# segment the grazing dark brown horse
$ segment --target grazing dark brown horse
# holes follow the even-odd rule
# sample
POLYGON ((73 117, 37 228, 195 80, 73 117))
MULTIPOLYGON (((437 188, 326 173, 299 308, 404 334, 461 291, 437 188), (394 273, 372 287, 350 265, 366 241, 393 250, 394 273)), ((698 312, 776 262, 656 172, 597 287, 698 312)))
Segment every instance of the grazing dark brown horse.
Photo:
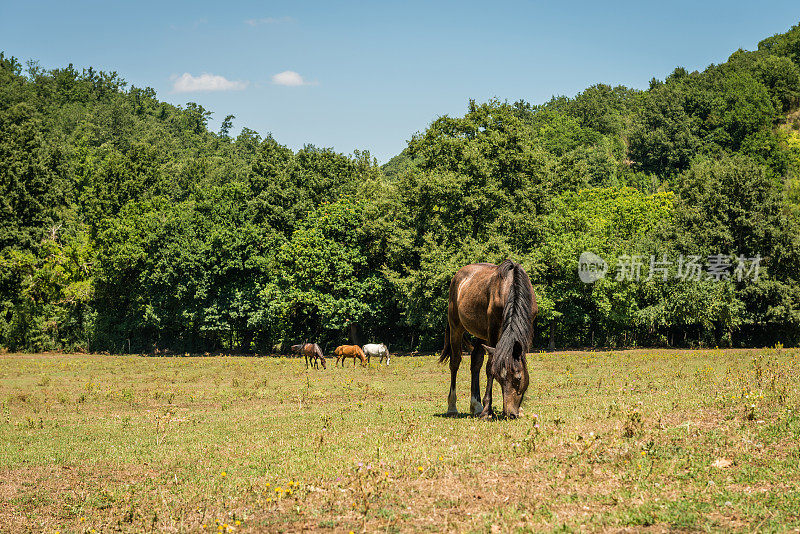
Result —
POLYGON ((532 324, 537 312, 536 298, 529 278, 521 265, 507 259, 499 265, 484 263, 472 264, 461 268, 454 276, 449 286, 448 323, 445 335, 445 342, 440 361, 450 360, 451 384, 448 400, 448 414, 457 414, 455 389, 457 372, 461 361, 463 336, 467 332, 479 339, 471 350, 471 393, 470 406, 473 414, 486 418, 492 417, 492 387, 494 379, 499 382, 503 396, 503 414, 512 418, 517 417, 529 380, 526 358, 532 339, 532 324), (480 400, 480 372, 485 354, 489 354, 486 368, 487 382, 482 404, 480 400))
POLYGON ((360 346, 356 345, 343 345, 336 348, 334 352, 335 352, 337 358, 336 362, 337 366, 340 360, 343 367, 346 358, 350 357, 353 358, 354 366, 356 365, 356 358, 360 359, 362 365, 366 365, 367 361, 364 353, 360 346))
POLYGON ((308 368, 310 363, 316 369, 318 369, 318 363, 321 363, 323 369, 326 369, 326 361, 318 344, 314 343, 304 343, 291 346, 292 352, 305 356, 306 367, 308 368))

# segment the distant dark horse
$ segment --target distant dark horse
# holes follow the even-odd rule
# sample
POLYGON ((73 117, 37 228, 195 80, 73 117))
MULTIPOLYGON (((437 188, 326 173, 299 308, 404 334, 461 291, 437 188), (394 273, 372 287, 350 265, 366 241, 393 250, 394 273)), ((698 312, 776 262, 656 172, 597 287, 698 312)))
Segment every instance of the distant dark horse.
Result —
POLYGON ((507 259, 499 265, 486 263, 472 264, 461 268, 452 279, 449 290, 448 323, 445 335, 445 342, 440 361, 450 359, 451 385, 448 400, 448 414, 456 414, 456 376, 461 360, 463 335, 467 332, 479 339, 471 351, 471 395, 470 406, 473 414, 486 418, 492 417, 492 380, 499 382, 503 396, 503 413, 509 417, 517 417, 522 400, 529 383, 526 355, 532 340, 532 324, 537 312, 536 298, 529 277, 521 266, 507 259), (488 356, 486 368, 487 382, 482 404, 480 400, 480 374, 485 352, 488 356))
POLYGON ((305 356, 306 368, 311 363, 314 368, 318 369, 318 362, 321 363, 323 369, 326 369, 326 361, 318 344, 314 343, 304 343, 291 346, 292 352, 305 356))

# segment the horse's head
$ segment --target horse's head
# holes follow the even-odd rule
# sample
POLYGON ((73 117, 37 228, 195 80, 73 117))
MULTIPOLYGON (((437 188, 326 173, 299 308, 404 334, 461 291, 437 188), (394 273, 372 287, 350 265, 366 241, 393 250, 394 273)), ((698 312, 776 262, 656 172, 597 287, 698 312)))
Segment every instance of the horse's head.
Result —
POLYGON ((502 355, 496 348, 483 345, 492 362, 492 367, 494 371, 494 377, 500 384, 503 396, 503 414, 511 418, 518 417, 521 404, 529 384, 529 375, 522 347, 518 342, 514 342, 510 350, 511 354, 502 355))
POLYGON ((291 351, 294 353, 300 353, 303 346, 303 344, 297 344, 291 346, 291 351))

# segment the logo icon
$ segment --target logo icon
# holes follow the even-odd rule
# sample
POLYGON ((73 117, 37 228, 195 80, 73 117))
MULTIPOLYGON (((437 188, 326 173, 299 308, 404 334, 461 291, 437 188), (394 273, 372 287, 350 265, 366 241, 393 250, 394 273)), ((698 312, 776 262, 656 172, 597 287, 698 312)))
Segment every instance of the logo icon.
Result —
POLYGON ((591 252, 585 251, 579 256, 578 271, 578 275, 581 281, 588 284, 591 284, 604 277, 608 271, 608 265, 601 257, 591 252))

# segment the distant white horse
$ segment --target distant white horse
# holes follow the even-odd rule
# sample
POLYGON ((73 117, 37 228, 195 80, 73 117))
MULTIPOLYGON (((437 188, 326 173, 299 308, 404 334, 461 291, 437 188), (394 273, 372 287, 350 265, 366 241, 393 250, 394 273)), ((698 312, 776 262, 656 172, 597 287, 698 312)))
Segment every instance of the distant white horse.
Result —
POLYGON ((383 362, 384 356, 386 359, 386 365, 389 365, 390 355, 387 346, 382 343, 380 344, 367 344, 362 347, 364 352, 367 357, 367 360, 369 363, 371 356, 380 357, 379 363, 383 362))

